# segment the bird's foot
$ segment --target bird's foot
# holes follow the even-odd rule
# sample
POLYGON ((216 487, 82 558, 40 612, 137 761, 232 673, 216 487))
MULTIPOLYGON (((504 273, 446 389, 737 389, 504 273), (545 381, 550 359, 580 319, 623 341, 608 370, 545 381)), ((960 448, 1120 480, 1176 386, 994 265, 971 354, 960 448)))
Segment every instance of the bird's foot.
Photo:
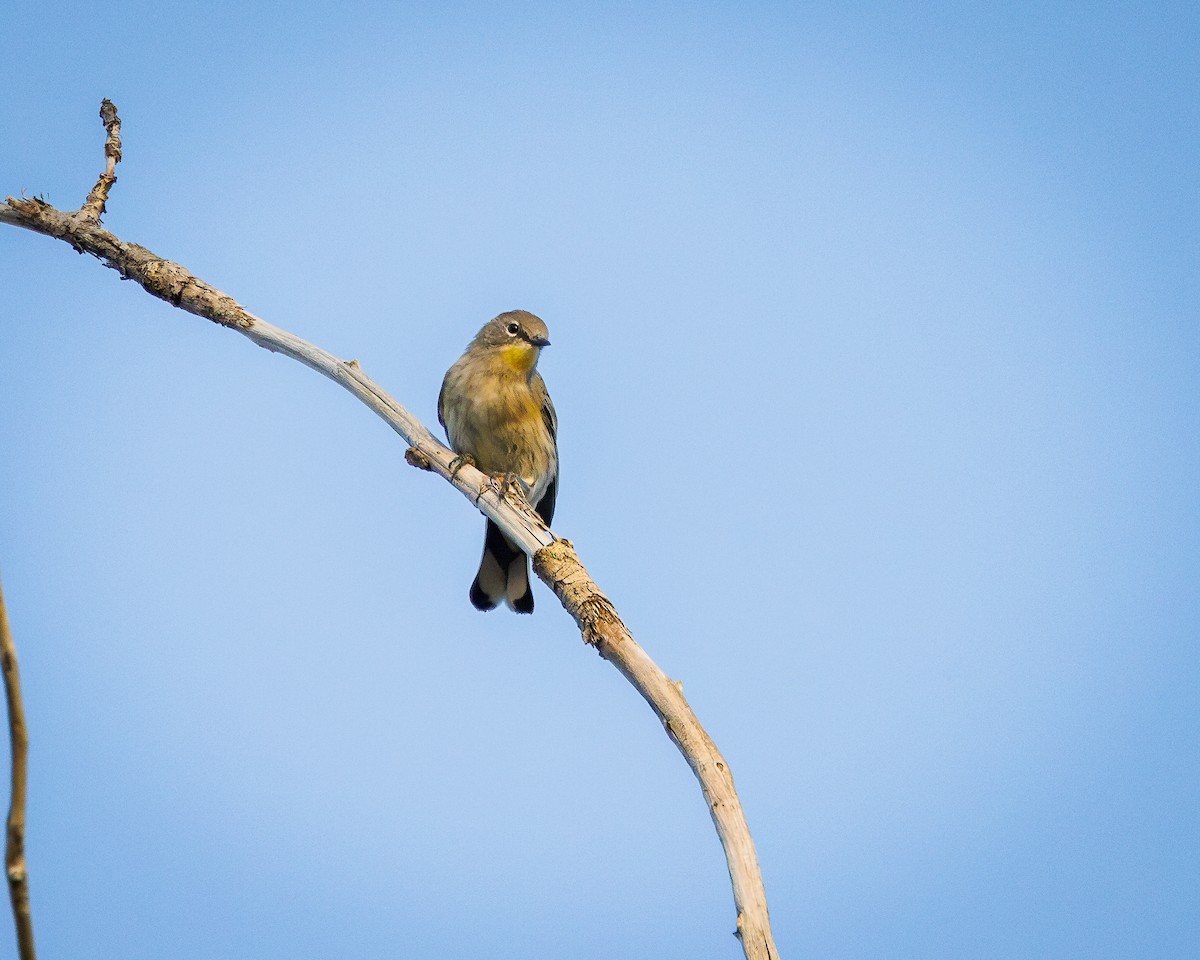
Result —
POLYGON ((530 491, 529 486, 516 473, 507 473, 494 478, 497 482, 499 494, 502 500, 517 492, 521 499, 527 502, 530 491))
POLYGON ((450 480, 456 479, 457 475, 464 466, 470 466, 475 467, 476 463, 473 457, 468 454, 460 454, 451 461, 450 468, 450 480))

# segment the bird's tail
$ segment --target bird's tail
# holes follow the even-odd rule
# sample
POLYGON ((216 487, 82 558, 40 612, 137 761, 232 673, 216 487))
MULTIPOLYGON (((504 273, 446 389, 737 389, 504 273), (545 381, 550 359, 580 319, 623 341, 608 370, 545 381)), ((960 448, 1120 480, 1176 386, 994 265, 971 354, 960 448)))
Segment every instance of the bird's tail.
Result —
POLYGON ((529 579, 528 559, 525 553, 513 544, 490 518, 487 523, 483 553, 478 574, 470 587, 470 601, 476 609, 483 611, 491 610, 503 600, 517 613, 533 613, 534 601, 529 579))

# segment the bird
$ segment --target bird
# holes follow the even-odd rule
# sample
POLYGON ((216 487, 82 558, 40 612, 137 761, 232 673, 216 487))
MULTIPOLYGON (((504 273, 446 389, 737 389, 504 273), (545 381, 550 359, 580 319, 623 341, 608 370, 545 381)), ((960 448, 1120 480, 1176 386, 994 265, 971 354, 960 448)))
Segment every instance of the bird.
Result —
MULTIPOLYGON (((526 310, 510 310, 488 320, 445 375, 438 398, 438 418, 455 453, 487 474, 518 480, 529 503, 547 526, 553 519, 558 486, 557 415, 544 382, 536 368, 542 349, 550 344, 546 322, 526 310)), ((534 610, 527 555, 488 518, 480 567, 468 593, 471 604, 480 611, 489 611, 504 601, 514 612, 528 614, 534 610)))

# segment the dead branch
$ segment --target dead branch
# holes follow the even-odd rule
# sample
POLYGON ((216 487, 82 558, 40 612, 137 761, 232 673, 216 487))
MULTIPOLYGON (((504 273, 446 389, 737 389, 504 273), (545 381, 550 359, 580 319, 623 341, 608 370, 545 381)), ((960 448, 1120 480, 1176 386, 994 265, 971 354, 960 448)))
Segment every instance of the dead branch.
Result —
POLYGON ((503 496, 495 481, 469 465, 457 464, 455 454, 434 438, 430 431, 364 373, 356 360, 344 361, 248 312, 232 298, 194 276, 183 267, 140 246, 120 240, 99 223, 110 188, 115 181, 114 168, 121 157, 120 122, 114 106, 105 99, 100 112, 109 135, 106 144, 107 166, 80 211, 62 212, 38 198, 8 198, 0 210, 0 221, 63 240, 174 306, 239 332, 263 348, 294 358, 347 389, 385 421, 411 446, 405 457, 412 465, 437 473, 451 483, 534 559, 534 567, 578 624, 583 638, 632 683, 656 714, 696 775, 726 854, 737 914, 736 931, 747 960, 778 960, 770 928, 765 891, 752 839, 734 787, 731 770, 683 697, 681 685, 670 680, 633 639, 611 604, 587 573, 568 541, 558 539, 519 496, 503 496))

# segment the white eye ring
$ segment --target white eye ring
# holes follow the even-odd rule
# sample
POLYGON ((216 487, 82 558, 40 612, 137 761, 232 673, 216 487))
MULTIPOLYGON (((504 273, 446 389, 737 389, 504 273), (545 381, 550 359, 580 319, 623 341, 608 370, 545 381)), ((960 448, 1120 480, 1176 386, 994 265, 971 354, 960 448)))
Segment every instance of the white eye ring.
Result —
POLYGON ((511 335, 515 335, 519 333, 520 327, 518 323, 514 322, 510 322, 507 326, 507 332, 511 335))

